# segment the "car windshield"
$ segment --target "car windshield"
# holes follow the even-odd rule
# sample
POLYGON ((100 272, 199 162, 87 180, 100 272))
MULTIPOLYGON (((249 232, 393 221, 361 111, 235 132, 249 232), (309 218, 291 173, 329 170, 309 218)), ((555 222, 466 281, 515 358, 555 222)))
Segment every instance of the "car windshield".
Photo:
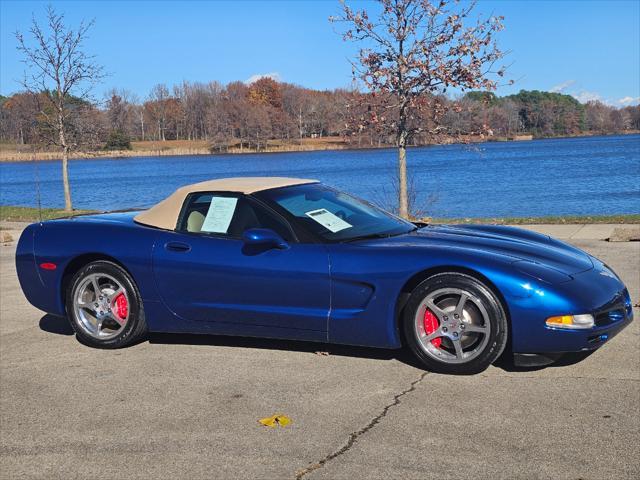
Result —
POLYGON ((417 228, 412 224, 396 217, 370 204, 333 189, 320 184, 307 184, 264 191, 260 193, 261 197, 276 204, 287 212, 308 230, 328 241, 333 242, 347 241, 360 239, 392 236, 407 233, 417 228))

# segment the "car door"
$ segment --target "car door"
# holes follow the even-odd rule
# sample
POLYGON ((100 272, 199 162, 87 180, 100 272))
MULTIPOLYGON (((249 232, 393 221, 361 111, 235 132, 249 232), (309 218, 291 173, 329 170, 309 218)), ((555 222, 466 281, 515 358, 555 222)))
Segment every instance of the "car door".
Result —
POLYGON ((164 302, 177 316, 190 321, 213 322, 326 332, 330 305, 328 253, 323 244, 298 244, 285 220, 255 200, 243 195, 210 192, 193 194, 186 199, 177 230, 160 232, 155 244, 153 256, 153 268, 158 290, 164 302), (269 228, 276 231, 288 241, 288 249, 272 248, 256 251, 247 248, 240 235, 247 228, 269 228))

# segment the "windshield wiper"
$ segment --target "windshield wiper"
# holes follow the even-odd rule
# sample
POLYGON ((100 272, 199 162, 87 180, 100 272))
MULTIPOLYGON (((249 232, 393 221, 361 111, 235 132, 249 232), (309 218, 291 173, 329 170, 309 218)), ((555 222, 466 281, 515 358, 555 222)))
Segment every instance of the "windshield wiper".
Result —
POLYGON ((358 236, 346 239, 341 241, 340 243, 348 243, 356 241, 364 240, 368 239, 387 238, 395 236, 402 235, 410 232, 403 232, 399 233, 376 233, 358 236))

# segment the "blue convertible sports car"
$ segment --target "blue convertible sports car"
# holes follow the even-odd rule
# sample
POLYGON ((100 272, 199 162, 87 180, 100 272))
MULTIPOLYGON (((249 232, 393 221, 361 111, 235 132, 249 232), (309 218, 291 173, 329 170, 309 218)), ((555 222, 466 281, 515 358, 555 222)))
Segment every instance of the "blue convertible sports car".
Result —
POLYGON ((81 342, 98 347, 117 348, 139 341, 148 331, 202 333, 279 338, 390 348, 409 347, 428 370, 450 373, 479 373, 497 359, 507 346, 515 355, 556 357, 559 353, 597 349, 632 321, 632 306, 628 291, 615 273, 602 262, 578 249, 544 235, 510 227, 485 225, 439 226, 411 223, 313 180, 282 178, 232 178, 205 182, 183 187, 155 206, 143 212, 99 214, 31 224, 21 236, 16 253, 17 272, 23 292, 34 306, 53 315, 67 316, 81 342))

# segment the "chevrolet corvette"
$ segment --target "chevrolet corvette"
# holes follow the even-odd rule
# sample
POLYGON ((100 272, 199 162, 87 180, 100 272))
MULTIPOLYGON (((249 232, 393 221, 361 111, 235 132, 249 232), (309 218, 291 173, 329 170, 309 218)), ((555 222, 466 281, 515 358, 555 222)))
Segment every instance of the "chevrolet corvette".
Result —
POLYGON ((22 233, 16 252, 17 273, 24 294, 35 307, 50 314, 67 317, 79 340, 92 347, 117 348, 141 341, 148 332, 200 333, 300 340, 389 348, 408 347, 426 369, 446 373, 476 374, 491 365, 505 351, 521 359, 553 360, 562 353, 596 350, 632 322, 632 303, 625 285, 608 266, 583 251, 545 235, 511 227, 490 225, 431 225, 406 221, 366 202, 313 180, 272 177, 216 179, 183 187, 146 211, 77 216, 31 224, 22 233))

